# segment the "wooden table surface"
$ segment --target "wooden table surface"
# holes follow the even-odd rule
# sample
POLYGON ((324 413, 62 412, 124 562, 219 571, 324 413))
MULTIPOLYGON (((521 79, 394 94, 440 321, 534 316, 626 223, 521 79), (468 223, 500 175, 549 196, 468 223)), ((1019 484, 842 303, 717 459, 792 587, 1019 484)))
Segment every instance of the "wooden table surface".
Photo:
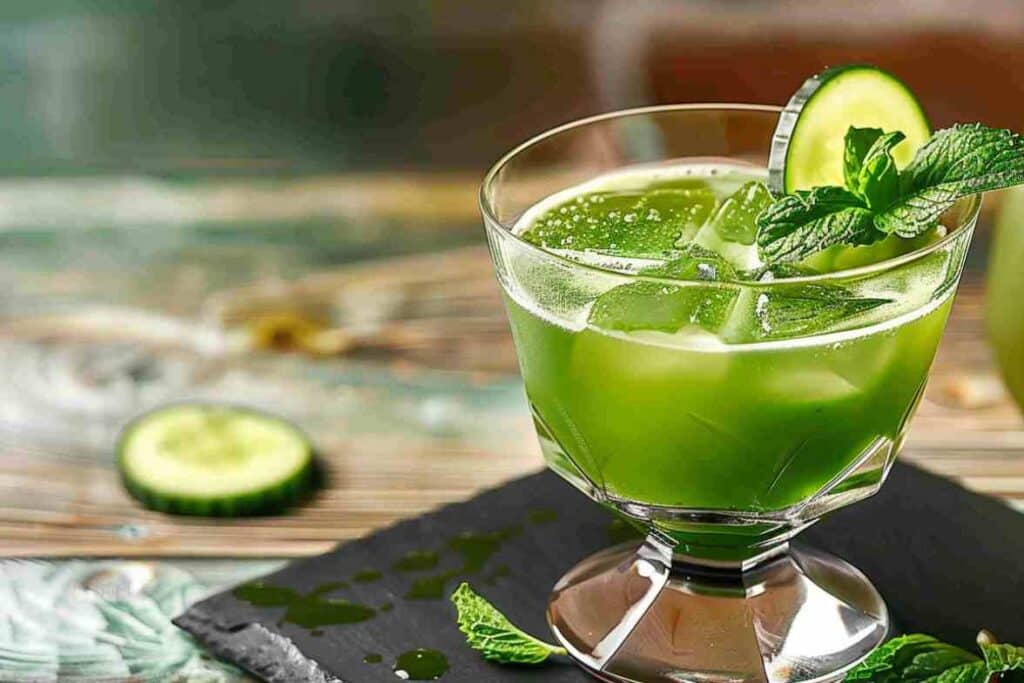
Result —
MULTIPOLYGON (((0 229, 0 240, 16 240, 0 252, 0 272, 15 271, 14 310, 20 293, 33 311, 45 297, 89 296, 58 324, 38 314, 0 326, 0 557, 121 556, 150 557, 295 557, 317 553, 395 521, 463 498, 543 466, 518 376, 508 326, 475 209, 475 177, 430 174, 380 178, 335 176, 251 182, 146 183, 144 198, 155 206, 157 232, 139 230, 137 211, 116 240, 95 232, 89 240, 103 240, 100 266, 89 257, 69 262, 52 233, 31 241, 0 229), (234 520, 173 517, 144 510, 126 495, 113 466, 113 442, 124 419, 114 408, 135 412, 167 400, 197 397, 250 402, 294 420, 312 436, 327 472, 327 484, 313 499, 283 515, 234 520), (149 386, 128 394, 120 384, 155 372, 131 354, 113 383, 102 371, 112 331, 151 332, 178 326, 190 344, 212 326, 224 332, 217 352, 188 350, 186 369, 170 368, 188 381, 162 395, 149 386), (25 385, 17 354, 29 349, 29 368, 48 382, 69 372, 59 362, 85 350, 87 362, 71 384, 25 385), (168 238, 166 223, 178 215, 178 206, 190 206, 198 221, 168 238), (303 253, 290 247, 315 216, 312 247, 303 253), (164 308, 159 325, 135 312, 140 302, 164 308), (225 280, 229 267, 241 271, 235 282, 225 280), (26 401, 41 392, 44 409, 26 401), (151 261, 124 268, 152 251, 151 261), (40 348, 58 360, 39 361, 40 348), (228 226, 211 230, 210 220, 228 226)), ((997 379, 983 334, 983 265, 987 230, 980 230, 918 415, 901 457, 1024 508, 1024 419, 997 379)), ((76 181, 56 180, 36 194, 52 200, 64 192, 90 222, 113 223, 134 200, 118 181, 91 181, 85 189, 76 181)), ((167 344, 132 336, 129 350, 149 343, 153 355, 164 357, 167 344)), ((982 222, 989 223, 996 202, 988 201, 982 222)), ((11 204, 26 195, 12 190, 6 196, 11 204)), ((121 341, 109 353, 124 354, 121 341)))
MULTIPOLYGON (((390 292, 392 318, 373 333, 345 346, 330 362, 289 354, 263 354, 272 362, 327 367, 314 396, 303 400, 304 389, 268 394, 266 401, 311 431, 328 474, 326 487, 311 500, 281 516, 231 520, 177 518, 144 510, 127 495, 116 477, 110 449, 79 450, 8 431, 0 433, 0 556, 21 557, 91 556, 285 558, 322 553, 336 544, 540 468, 542 463, 518 377, 511 342, 488 255, 476 231, 464 245, 419 255, 392 256, 352 265, 303 281, 306 289, 390 292)), ((975 267, 965 277, 923 401, 901 457, 1024 507, 1024 420, 999 383, 983 338, 982 277, 975 267)), ((461 204, 467 221, 473 208, 461 204)), ((222 379, 233 376, 221 367, 222 379)))

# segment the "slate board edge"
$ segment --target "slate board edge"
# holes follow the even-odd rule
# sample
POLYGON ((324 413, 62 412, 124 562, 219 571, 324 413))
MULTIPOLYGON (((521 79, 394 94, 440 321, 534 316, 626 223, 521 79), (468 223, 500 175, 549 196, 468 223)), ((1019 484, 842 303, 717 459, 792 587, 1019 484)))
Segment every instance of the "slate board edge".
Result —
POLYGON ((322 669, 315 661, 304 656, 297 646, 288 638, 270 631, 262 625, 253 623, 234 631, 227 631, 217 628, 206 630, 202 628, 207 621, 191 609, 174 620, 175 625, 190 632, 197 641, 220 659, 231 662, 248 672, 270 683, 292 683, 297 680, 312 683, 347 683, 322 669))
MULTIPOLYGON (((301 650, 287 637, 275 633, 257 623, 250 623, 239 629, 226 629, 204 609, 205 599, 187 608, 182 614, 171 620, 174 625, 188 632, 190 636, 221 659, 232 662, 269 683, 294 683, 294 672, 300 671, 309 677, 302 680, 312 683, 350 683, 327 672, 316 662, 302 654, 301 650), (288 662, 289 668, 285 669, 279 665, 266 665, 268 651, 275 651, 269 662, 288 662)), ((374 531, 366 536, 340 543, 327 554, 336 552, 348 545, 388 531, 396 531, 405 526, 412 526, 425 517, 435 516, 446 510, 468 506, 481 497, 513 485, 524 485, 535 477, 544 476, 549 470, 543 468, 530 474, 515 477, 479 491, 466 500, 443 504, 414 517, 402 519, 374 531)), ((317 560, 322 554, 297 560, 298 563, 317 560)))

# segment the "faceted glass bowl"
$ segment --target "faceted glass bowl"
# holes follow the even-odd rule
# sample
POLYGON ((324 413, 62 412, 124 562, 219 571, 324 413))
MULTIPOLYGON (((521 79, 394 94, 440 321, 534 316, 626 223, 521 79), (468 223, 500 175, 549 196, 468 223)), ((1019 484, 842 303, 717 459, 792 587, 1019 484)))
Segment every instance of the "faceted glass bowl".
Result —
POLYGON ((823 275, 768 281, 681 282, 640 275, 613 259, 586 261, 542 250, 515 235, 515 225, 527 210, 546 197, 612 171, 642 166, 721 161, 765 167, 778 109, 758 106, 680 105, 619 112, 572 123, 539 136, 506 155, 488 174, 481 189, 481 206, 494 264, 506 301, 519 361, 542 449, 548 465, 578 489, 649 533, 644 546, 614 548, 584 561, 561 580, 552 598, 548 617, 557 636, 582 665, 608 680, 827 680, 853 665, 884 638, 889 624, 883 601, 863 576, 841 560, 810 551, 791 552, 786 541, 827 512, 872 495, 881 486, 898 451, 923 389, 960 275, 980 204, 978 197, 963 200, 943 217, 944 237, 912 252, 823 275), (595 299, 615 288, 633 285, 629 306, 652 307, 666 290, 690 290, 699 301, 728 290, 735 301, 753 302, 750 324, 765 326, 751 343, 692 343, 662 331, 598 329, 588 321, 595 299), (863 315, 831 315, 828 308, 812 311, 807 331, 782 338, 770 336, 771 309, 795 294, 838 290, 884 302, 863 315), (815 639, 800 630, 817 623, 815 639))

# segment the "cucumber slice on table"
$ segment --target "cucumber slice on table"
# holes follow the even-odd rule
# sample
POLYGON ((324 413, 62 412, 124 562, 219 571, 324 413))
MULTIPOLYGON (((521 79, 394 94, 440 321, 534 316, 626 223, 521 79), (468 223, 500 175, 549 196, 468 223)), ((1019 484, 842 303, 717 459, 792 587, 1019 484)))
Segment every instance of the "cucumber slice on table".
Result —
POLYGON ((175 514, 215 516, 233 516, 271 512, 283 508, 308 489, 313 479, 313 457, 310 442, 297 428, 282 419, 250 409, 205 404, 178 404, 164 407, 141 416, 124 429, 117 445, 117 463, 125 486, 132 495, 149 508, 175 514))
POLYGON ((901 131, 907 138, 893 149, 893 157, 901 169, 911 160, 914 154, 931 136, 931 128, 919 102, 907 87, 894 76, 874 67, 854 65, 831 68, 807 80, 793 96, 781 114, 773 138, 769 162, 769 186, 773 193, 782 194, 824 185, 843 185, 844 137, 849 127, 880 128, 886 132, 901 131))

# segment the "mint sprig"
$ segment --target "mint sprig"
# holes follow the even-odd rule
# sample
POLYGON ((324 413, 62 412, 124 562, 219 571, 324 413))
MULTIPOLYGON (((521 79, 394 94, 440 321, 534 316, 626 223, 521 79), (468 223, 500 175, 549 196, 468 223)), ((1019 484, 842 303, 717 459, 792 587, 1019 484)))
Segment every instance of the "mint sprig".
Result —
POLYGON ((768 264, 794 262, 833 246, 870 244, 892 234, 905 238, 917 237, 934 228, 942 214, 963 196, 1024 183, 1024 137, 1008 130, 990 128, 979 124, 961 124, 935 133, 902 172, 896 168, 891 151, 904 137, 902 133, 851 127, 846 134, 844 156, 844 187, 823 186, 781 197, 758 216, 756 241, 761 260, 768 264))
POLYGON ((545 661, 552 655, 566 656, 566 649, 542 641, 526 633, 514 625, 488 601, 474 592, 464 581, 450 597, 457 611, 457 625, 465 636, 470 647, 480 652, 485 659, 504 664, 538 664, 545 661))
POLYGON ((862 662, 848 673, 844 679, 845 683, 989 683, 997 676, 1004 676, 1013 672, 1024 671, 1024 648, 1017 646, 984 642, 980 644, 981 657, 955 646, 939 641, 933 637, 921 634, 913 634, 892 639, 875 650, 862 662))
POLYGON ((981 662, 979 657, 958 647, 944 643, 928 635, 913 634, 892 639, 875 650, 859 665, 849 672, 845 679, 846 683, 896 683, 925 680, 962 665, 981 662))
POLYGON ((1007 644, 992 644, 980 644, 985 661, 990 673, 1006 673, 1012 671, 1024 671, 1024 647, 1007 644))

